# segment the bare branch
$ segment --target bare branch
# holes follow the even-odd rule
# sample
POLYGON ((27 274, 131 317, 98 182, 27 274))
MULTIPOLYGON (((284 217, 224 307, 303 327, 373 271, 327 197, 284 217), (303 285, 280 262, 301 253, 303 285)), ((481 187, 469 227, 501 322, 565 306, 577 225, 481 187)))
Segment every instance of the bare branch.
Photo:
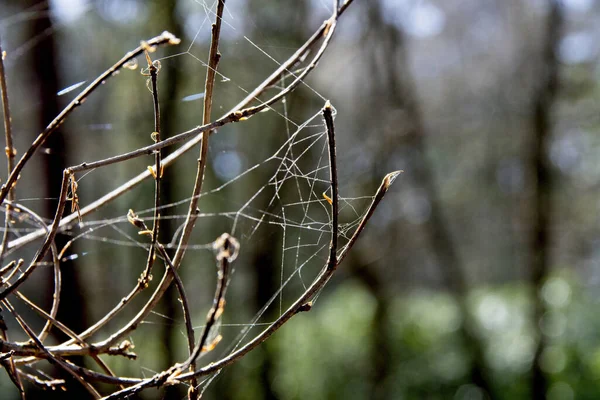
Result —
POLYGON ((175 45, 179 44, 180 40, 168 32, 165 31, 159 36, 153 38, 147 41, 143 41, 137 48, 129 52, 120 60, 104 72, 79 94, 38 136, 19 161, 12 171, 6 183, 0 189, 0 204, 4 201, 9 191, 16 182, 21 171, 27 162, 32 156, 46 140, 51 133, 61 126, 71 113, 85 101, 89 95, 114 75, 116 71, 123 67, 127 62, 141 54, 147 48, 164 44, 175 45))
MULTIPOLYGON (((162 158, 162 152, 160 149, 155 151, 155 164, 154 168, 155 188, 154 209, 152 235, 152 242, 149 251, 146 267, 140 281, 140 285, 146 287, 152 278, 151 272, 155 257, 156 245, 158 238, 160 222, 160 202, 162 170, 161 160, 162 158)), ((145 53, 148 64, 148 69, 150 76, 154 115, 154 130, 152 134, 152 139, 157 143, 161 142, 160 131, 160 112, 157 83, 157 77, 160 64, 157 62, 153 63, 147 51, 145 53)))
POLYGON ((68 185, 70 177, 73 174, 68 169, 63 172, 63 178, 58 207, 53 222, 44 242, 28 267, 19 277, 16 281, 7 288, 0 292, 0 300, 6 298, 6 296, 21 285, 35 269, 40 261, 44 258, 48 250, 51 246, 58 229, 59 222, 64 210, 67 198, 68 185))
MULTIPOLYGON (((5 52, 3 51, 0 42, 0 87, 3 110, 4 125, 5 133, 5 139, 6 145, 5 150, 7 158, 7 169, 9 176, 14 168, 14 162, 16 154, 16 149, 14 148, 12 136, 12 125, 7 86, 6 79, 6 74, 4 66, 4 60, 5 52)), ((0 262, 2 261, 10 233, 9 227, 10 223, 10 207, 7 205, 5 213, 4 231, 0 248, 0 262)), ((14 188, 10 188, 8 195, 8 200, 14 200, 14 188)))

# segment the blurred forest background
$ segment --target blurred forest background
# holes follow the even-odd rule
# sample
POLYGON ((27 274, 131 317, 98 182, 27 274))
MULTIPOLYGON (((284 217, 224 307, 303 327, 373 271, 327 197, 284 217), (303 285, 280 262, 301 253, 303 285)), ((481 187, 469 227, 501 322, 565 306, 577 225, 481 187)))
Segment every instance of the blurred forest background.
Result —
MULTIPOLYGON (((296 317, 264 345, 214 378, 202 398, 223 399, 592 399, 600 398, 600 318, 594 310, 600 300, 600 89, 600 2, 589 0, 356 0, 342 17, 330 48, 308 81, 271 112, 262 113, 243 124, 228 125, 211 138, 206 191, 214 189, 275 152, 293 123, 321 124, 318 113, 326 97, 335 107, 341 196, 353 198, 372 195, 387 171, 405 170, 375 214, 367 230, 310 312, 296 317)), ((168 30, 183 40, 179 47, 158 50, 152 57, 161 60, 159 83, 163 131, 168 137, 201 124, 202 99, 214 2, 202 0, 19 0, 0 0, 0 38, 4 51, 16 146, 21 153, 78 91, 64 90, 81 81, 89 82, 142 40, 168 30)), ((24 169, 16 198, 49 219, 53 216, 64 167, 149 145, 152 128, 152 98, 138 69, 122 71, 87 100, 24 169)), ((240 88, 251 89, 294 52, 332 11, 330 0, 227 0, 214 114, 218 117, 246 95, 240 88)), ((114 305, 138 279, 145 259, 144 249, 126 245, 136 241, 113 229, 77 243, 70 258, 62 263, 64 292, 58 319, 80 332, 114 305)), ((241 253, 229 294, 225 322, 246 324, 281 286, 281 246, 267 225, 254 232, 252 221, 240 227, 241 253)), ((212 298, 215 272, 207 244, 231 226, 231 218, 218 214, 225 203, 240 209, 247 198, 271 175, 262 174, 201 199, 201 209, 216 212, 196 226, 198 250, 188 255, 181 270, 198 321, 203 321, 212 298)), ((149 376, 186 357, 178 294, 172 291, 157 313, 132 335, 139 360, 110 360, 126 376, 149 376)), ((80 180, 78 194, 82 207, 146 168, 151 157, 95 171, 80 180)), ((193 150, 165 172, 164 203, 173 204, 190 196, 198 150, 193 150)), ((152 182, 83 220, 98 223, 152 206, 152 182)), ((27 289, 42 305, 51 301, 51 270, 35 274, 27 289)), ((172 207, 162 235, 173 236, 186 209, 186 203, 172 207)), ((139 398, 184 398, 183 388, 144 392, 139 398)), ((0 392, 3 400, 19 396, 5 373, 1 373, 0 392)), ((242 326, 222 326, 224 339, 236 337, 242 326)), ((259 322, 272 321, 279 313, 278 305, 268 308, 259 322)), ((65 395, 32 391, 32 398, 65 395)), ((280 214, 266 202, 257 208, 280 214)), ((293 301, 292 289, 283 302, 293 301)))

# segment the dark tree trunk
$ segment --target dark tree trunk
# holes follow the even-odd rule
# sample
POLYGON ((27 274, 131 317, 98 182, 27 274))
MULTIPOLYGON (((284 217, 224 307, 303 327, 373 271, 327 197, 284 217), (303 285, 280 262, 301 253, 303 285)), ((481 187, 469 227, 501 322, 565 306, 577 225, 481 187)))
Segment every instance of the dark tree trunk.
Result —
POLYGON ((422 225, 433 255, 439 268, 445 286, 454 295, 464 317, 460 329, 463 345, 472 360, 469 376, 471 381, 485 391, 488 397, 493 398, 492 389, 485 366, 483 345, 475 330, 473 319, 467 309, 466 298, 468 288, 457 249, 443 213, 443 203, 438 192, 438 187, 435 181, 433 168, 426 156, 426 131, 416 91, 409 69, 405 36, 398 27, 389 25, 384 22, 378 7, 370 7, 370 26, 380 31, 379 38, 384 47, 385 61, 380 67, 388 89, 390 103, 406 112, 407 132, 404 136, 405 140, 402 144, 406 151, 410 151, 415 161, 407 173, 413 180, 415 186, 420 187, 425 194, 430 204, 430 216, 422 225))
MULTIPOLYGON (((549 11, 546 26, 546 37, 543 49, 541 71, 541 80, 533 102, 533 138, 529 152, 530 173, 532 178, 532 225, 529 239, 531 263, 530 268, 534 302, 534 326, 539 327, 541 319, 546 311, 541 295, 541 290, 550 270, 550 227, 552 211, 551 195, 552 191, 552 179, 550 161, 547 153, 547 148, 552 127, 551 115, 552 107, 556 97, 559 79, 559 67, 556 53, 558 45, 562 23, 562 11, 559 2, 555 0, 549 0, 549 11)), ((544 334, 538 327, 538 341, 532 367, 532 377, 531 386, 533 399, 545 399, 548 387, 547 379, 540 364, 546 342, 544 334)))
MULTIPOLYGON (((40 8, 40 17, 31 20, 31 37, 39 37, 40 41, 31 53, 31 63, 35 79, 37 92, 33 97, 39 99, 38 120, 36 135, 44 129, 58 114, 61 108, 56 94, 60 89, 58 67, 57 46, 54 34, 48 34, 52 29, 52 22, 48 11, 49 5, 45 2, 44 8, 40 8)), ((62 281, 61 303, 56 318, 75 332, 81 332, 87 327, 86 306, 81 278, 73 263, 68 262, 61 263, 62 281)), ((49 137, 44 146, 48 149, 47 154, 37 155, 42 159, 44 175, 43 179, 45 192, 42 196, 57 199, 60 193, 63 170, 67 167, 68 147, 63 133, 66 128, 64 125, 49 137)), ((60 371, 67 383, 69 396, 76 398, 88 398, 89 393, 69 375, 60 371)), ((46 217, 53 218, 56 210, 56 202, 47 202, 46 217)), ((52 293, 53 289, 52 269, 48 269, 48 286, 43 290, 48 293, 52 293)), ((63 236, 57 235, 55 242, 59 251, 66 243, 67 239, 63 236)), ((69 359, 78 364, 82 364, 83 360, 77 357, 69 359)), ((60 340, 68 338, 60 333, 56 333, 60 340)))

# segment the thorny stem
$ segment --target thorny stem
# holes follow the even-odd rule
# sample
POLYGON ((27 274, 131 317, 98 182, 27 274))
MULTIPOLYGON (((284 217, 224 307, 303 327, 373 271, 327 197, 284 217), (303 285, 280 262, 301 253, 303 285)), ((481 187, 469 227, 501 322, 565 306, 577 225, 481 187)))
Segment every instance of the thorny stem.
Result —
POLYGON ((65 109, 49 123, 42 133, 40 133, 19 161, 12 171, 6 182, 0 189, 0 204, 4 202, 8 193, 17 180, 20 173, 27 162, 52 133, 61 126, 71 113, 85 101, 90 94, 114 75, 116 71, 123 67, 127 62, 141 54, 145 50, 152 47, 164 44, 175 45, 180 43, 180 40, 170 33, 165 31, 161 35, 141 43, 139 47, 129 52, 115 64, 104 72, 97 78, 69 103, 65 109))

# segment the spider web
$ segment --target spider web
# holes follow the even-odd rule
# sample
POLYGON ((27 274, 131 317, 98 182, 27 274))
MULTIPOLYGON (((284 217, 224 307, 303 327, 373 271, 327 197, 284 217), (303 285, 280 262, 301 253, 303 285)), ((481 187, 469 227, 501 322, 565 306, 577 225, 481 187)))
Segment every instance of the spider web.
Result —
MULTIPOLYGON (((292 115, 294 94, 249 120, 234 126, 225 126, 212 136, 207 175, 199 201, 199 218, 180 270, 189 297, 196 334, 200 332, 213 294, 216 275, 213 247, 214 238, 226 231, 240 241, 240 253, 235 262, 226 311, 212 337, 222 334, 225 341, 199 361, 199 365, 232 353, 285 311, 311 283, 326 263, 332 230, 328 146, 327 135, 320 111, 327 96, 305 83, 298 90, 311 99, 310 106, 300 118, 292 115), (236 298, 248 298, 248 285, 243 282, 253 275, 278 282, 275 289, 257 309, 236 298), (263 259, 256 249, 269 252, 269 259, 274 268, 266 268, 267 278, 255 262, 263 259), (259 133, 240 139, 245 125, 259 133)), ((87 293, 96 295, 116 292, 114 304, 134 285, 144 267, 144 255, 149 249, 149 238, 139 235, 126 218, 130 207, 150 226, 153 219, 152 182, 149 180, 106 208, 84 217, 82 222, 61 233, 70 239, 70 246, 61 261, 70 263, 85 274, 88 283, 97 277, 100 289, 87 293), (118 283, 105 287, 107 280, 118 279, 118 283)), ((193 65, 201 77, 206 71, 206 43, 215 14, 216 2, 182 1, 182 9, 204 17, 190 19, 179 51, 168 55, 160 50, 151 56, 165 69, 175 60, 193 65)), ((242 45, 275 69, 295 48, 282 48, 270 45, 271 38, 247 36, 243 31, 247 23, 257 23, 244 17, 243 2, 228 1, 224 15, 221 48, 224 64, 232 46, 235 52, 242 45)), ((112 166, 92 170, 77 177, 80 207, 93 199, 88 193, 102 194, 130 178, 132 170, 141 171, 153 162, 150 156, 112 166)), ((339 249, 351 237, 373 196, 340 197, 339 249)), ((173 252, 177 245, 190 199, 184 195, 179 198, 166 197, 160 208, 160 219, 174 228, 174 236, 161 239, 168 251, 173 252)), ((83 133, 102 132, 102 141, 115 139, 117 130, 131 131, 117 114, 110 120, 95 121, 88 113, 73 118, 72 126, 84 126, 83 133)), ((141 58, 129 64, 113 84, 124 91, 131 85, 146 91, 135 107, 151 110, 150 96, 141 77, 136 72, 145 61, 141 58)), ((160 325, 172 326, 181 331, 181 348, 185 350, 185 324, 180 310, 174 315, 166 315, 157 309, 145 320, 140 330, 146 333, 160 325)), ((238 100, 254 89, 232 69, 217 70, 218 80, 217 90, 231 91, 238 100)), ((143 357, 152 349, 144 341, 135 339, 145 336, 134 330, 130 338, 138 348, 140 356, 137 362, 138 376, 150 376, 157 372, 150 357, 143 357)), ((196 155, 182 157, 172 168, 177 169, 177 180, 188 183, 179 193, 190 193, 196 155), (188 177, 181 178, 182 170, 187 171, 188 177)), ((201 107, 203 82, 198 80, 197 90, 189 90, 180 100, 180 107, 196 106, 195 120, 201 107)), ((80 75, 56 94, 60 97, 73 96, 81 86, 95 78, 90 72, 89 77, 80 75)), ((11 225, 11 232, 17 239, 40 228, 30 220, 24 219, 11 225)), ((57 200, 34 195, 36 191, 26 191, 26 196, 18 192, 16 203, 40 207, 44 202, 57 200)), ((13 62, 32 48, 40 38, 33 38, 15 49, 13 62)), ((117 154, 139 142, 127 140, 110 148, 106 155, 117 154)), ((98 156, 84 151, 77 155, 76 163, 101 158, 105 155, 100 149, 98 156)), ((216 93, 215 114, 228 109, 228 100, 216 93)), ((271 90, 281 90, 301 69, 292 72, 271 90)), ((108 98, 96 92, 90 99, 91 109, 108 98)), ((316 7, 325 15, 331 12, 331 5, 316 1, 316 7)), ((56 24, 49 34, 56 35, 58 30, 70 29, 68 22, 56 24)), ((8 259, 18 258, 28 247, 9 251, 8 259)), ((77 20, 87 18, 94 8, 88 3, 77 20)), ((34 7, 23 19, 39 17, 34 7)), ((203 392, 216 374, 201 383, 203 392)), ((161 265, 156 265, 154 274, 158 276, 161 265)), ((142 135, 148 141, 150 129, 142 135)), ((346 195, 342 182, 340 196, 346 195)))

